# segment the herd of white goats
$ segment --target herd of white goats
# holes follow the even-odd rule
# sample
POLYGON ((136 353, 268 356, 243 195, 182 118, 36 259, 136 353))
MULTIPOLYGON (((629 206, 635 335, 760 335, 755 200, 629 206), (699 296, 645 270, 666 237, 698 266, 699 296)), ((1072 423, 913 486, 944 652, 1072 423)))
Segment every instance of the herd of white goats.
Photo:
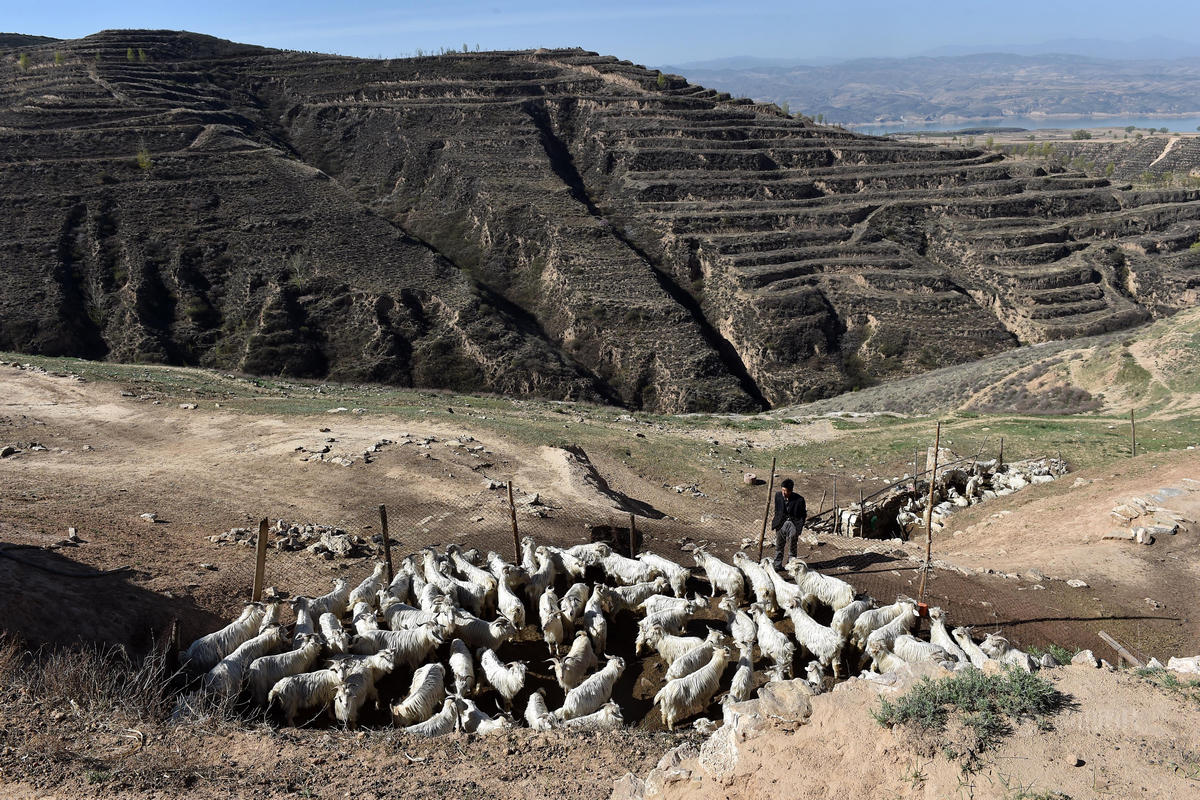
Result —
POLYGON ((251 603, 233 623, 192 643, 181 658, 207 691, 229 701, 247 694, 253 702, 283 716, 290 725, 332 714, 344 725, 355 726, 368 700, 383 708, 375 682, 401 667, 412 674, 408 692, 388 704, 392 723, 410 734, 433 736, 459 731, 484 733, 513 727, 510 713, 487 714, 472 698, 491 686, 508 711, 526 683, 527 662, 504 662, 496 652, 535 623, 550 653, 554 675, 565 696, 560 708, 548 709, 544 688, 528 694, 523 718, 532 729, 619 727, 624 719, 611 695, 626 665, 622 657, 607 654, 609 627, 619 613, 637 615, 636 654, 654 649, 666 665, 665 682, 654 698, 667 728, 707 711, 724 684, 724 702, 750 700, 757 692, 756 663, 767 662, 771 680, 790 679, 796 656, 808 656, 807 679, 818 691, 827 669, 840 678, 844 664, 885 672, 905 662, 936 661, 955 668, 978 667, 991 658, 1032 669, 1033 660, 994 633, 977 645, 967 628, 948 632, 941 609, 930 609, 930 642, 911 635, 918 620, 916 603, 906 598, 878 608, 870 598, 857 598, 851 585, 791 559, 782 577, 766 559, 759 563, 739 552, 729 564, 699 549, 693 555, 712 589, 710 598, 684 596, 693 570, 650 552, 628 559, 601 542, 560 549, 523 540, 520 564, 508 563, 496 553, 429 548, 402 561, 389 584, 382 563, 355 589, 340 577, 326 596, 293 598, 294 625, 280 625, 280 603, 251 603), (706 638, 685 635, 689 621, 723 619, 724 629, 710 627, 706 638), (785 616, 793 623, 790 636, 775 624, 785 616), (728 684, 723 681, 729 664, 737 663, 728 684), (813 618, 833 613, 829 626, 813 618), (589 583, 584 576, 604 576, 589 583))

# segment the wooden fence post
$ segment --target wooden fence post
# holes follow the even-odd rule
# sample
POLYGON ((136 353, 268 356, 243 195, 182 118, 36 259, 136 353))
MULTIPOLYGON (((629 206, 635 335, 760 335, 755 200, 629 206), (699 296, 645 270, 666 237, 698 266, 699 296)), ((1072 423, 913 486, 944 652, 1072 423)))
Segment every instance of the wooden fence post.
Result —
POLYGON ((511 477, 507 484, 507 491, 510 508, 511 525, 514 543, 515 563, 519 564, 521 560, 521 554, 517 519, 513 494, 511 477))
POLYGON ((1133 410, 1131 409, 1130 413, 1131 435, 1131 455, 1136 458, 1137 451, 1136 428, 1136 424, 1133 410))
POLYGON ((252 592, 252 600, 257 602, 261 599, 264 587, 265 569, 265 561, 267 545, 268 518, 264 518, 260 521, 256 546, 256 556, 255 569, 252 592))
POLYGON ((836 476, 834 476, 832 483, 832 508, 834 515, 833 535, 837 536, 839 528, 841 515, 838 506, 837 497, 836 476))
POLYGON ((635 557, 637 553, 636 546, 636 526, 635 515, 631 513, 629 516, 630 527, 629 538, 629 547, 630 557, 635 557))
POLYGON ((996 470, 998 472, 1003 468, 1004 460, 1004 437, 1000 437, 999 446, 999 452, 996 470))
MULTIPOLYGON (((819 503, 816 516, 819 517, 823 509, 824 500, 827 494, 827 490, 823 488, 821 497, 819 503)), ((814 515, 810 515, 811 518, 814 515)))
POLYGON ((938 456, 940 452, 940 431, 941 425, 940 420, 937 425, 933 455, 933 467, 930 477, 930 488, 925 518, 927 550, 925 560, 923 565, 919 590, 919 604, 924 604, 927 577, 930 569, 932 544, 932 513, 934 502, 938 456))
POLYGON ((860 500, 859 527, 859 538, 865 538, 865 504, 862 483, 860 482, 859 490, 860 500))
POLYGON ((383 543, 386 569, 386 573, 389 584, 394 580, 394 573, 389 532, 388 519, 385 505, 379 504, 379 511, 381 522, 383 543))
POLYGON ((763 522, 758 545, 758 560, 762 561, 766 529, 768 525, 771 509, 773 497, 773 487, 776 464, 776 458, 773 456, 769 480, 769 486, 767 494, 766 505, 763 522))

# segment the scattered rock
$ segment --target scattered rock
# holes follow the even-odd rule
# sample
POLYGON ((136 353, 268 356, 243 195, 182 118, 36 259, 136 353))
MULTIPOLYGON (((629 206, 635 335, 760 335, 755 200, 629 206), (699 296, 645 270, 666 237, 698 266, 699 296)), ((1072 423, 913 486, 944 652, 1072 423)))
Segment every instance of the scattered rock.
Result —
POLYGON ((1067 758, 1068 763, 1075 767, 1081 767, 1086 764, 1085 760, 1081 757, 1077 755, 1072 755, 1067 758))
POLYGON ((140 514, 140 518, 149 522, 153 523, 158 521, 158 515, 154 512, 140 514))
POLYGON ((1083 580, 1077 579, 1070 579, 1066 581, 1067 585, 1073 588, 1088 588, 1089 584, 1083 580))
POLYGON ((329 409, 325 412, 330 414, 335 413, 340 413, 347 412, 349 409, 345 407, 336 407, 338 408, 329 409))
POLYGON ((183 410, 194 410, 197 408, 197 404, 193 403, 182 403, 177 406, 183 410))
POLYGON ((1040 666, 1043 668, 1050 668, 1058 666, 1058 661, 1049 653, 1044 653, 1040 659, 1040 666))
POLYGON ((217 565, 209 563, 199 563, 198 567, 205 570, 216 571, 220 568, 217 565))
POLYGON ((1099 663, 1095 656, 1091 650, 1082 650, 1075 654, 1071 660, 1071 665, 1086 665, 1094 668, 1099 667, 1099 663))

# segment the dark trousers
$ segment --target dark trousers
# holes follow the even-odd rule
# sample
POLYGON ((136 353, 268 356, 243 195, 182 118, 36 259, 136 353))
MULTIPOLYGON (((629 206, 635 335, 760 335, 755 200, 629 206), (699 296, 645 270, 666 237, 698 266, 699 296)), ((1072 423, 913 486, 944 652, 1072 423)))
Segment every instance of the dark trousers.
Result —
POLYGON ((786 520, 775 533, 775 545, 776 551, 774 559, 774 565, 777 569, 783 566, 784 560, 785 544, 787 549, 789 558, 797 557, 797 540, 799 533, 799 529, 792 520, 786 520))

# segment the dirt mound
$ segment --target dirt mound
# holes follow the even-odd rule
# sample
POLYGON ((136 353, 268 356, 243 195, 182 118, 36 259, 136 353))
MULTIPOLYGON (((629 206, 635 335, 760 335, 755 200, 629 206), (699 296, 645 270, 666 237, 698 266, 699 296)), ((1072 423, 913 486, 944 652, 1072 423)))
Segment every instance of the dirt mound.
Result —
POLYGON ((1133 675, 1086 667, 1067 667, 1044 672, 1073 703, 1072 707, 1052 718, 1052 728, 1042 732, 1032 723, 1021 723, 976 772, 967 773, 911 731, 882 729, 870 715, 878 706, 879 686, 857 679, 811 699, 811 715, 806 723, 768 721, 761 732, 743 722, 746 737, 721 747, 707 745, 664 757, 662 767, 645 780, 630 777, 620 780, 611 800, 701 800, 736 797, 748 800, 769 800, 783 796, 912 799, 959 797, 1002 800, 1052 791, 1078 798, 1100 795, 1127 798, 1193 797, 1196 792, 1197 751, 1200 746, 1200 707, 1192 700, 1165 692, 1133 675))

